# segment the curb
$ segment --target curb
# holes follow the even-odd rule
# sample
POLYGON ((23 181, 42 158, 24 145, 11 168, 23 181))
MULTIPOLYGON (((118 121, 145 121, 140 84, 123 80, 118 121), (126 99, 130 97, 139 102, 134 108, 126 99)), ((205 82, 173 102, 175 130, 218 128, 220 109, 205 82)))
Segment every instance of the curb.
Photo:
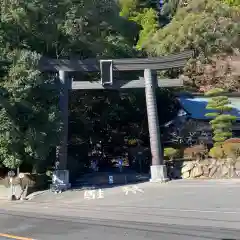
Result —
POLYGON ((34 192, 28 195, 28 197, 27 195, 25 199, 27 200, 31 200, 38 196, 43 195, 43 194, 48 192, 50 190, 44 190, 42 191, 34 192))

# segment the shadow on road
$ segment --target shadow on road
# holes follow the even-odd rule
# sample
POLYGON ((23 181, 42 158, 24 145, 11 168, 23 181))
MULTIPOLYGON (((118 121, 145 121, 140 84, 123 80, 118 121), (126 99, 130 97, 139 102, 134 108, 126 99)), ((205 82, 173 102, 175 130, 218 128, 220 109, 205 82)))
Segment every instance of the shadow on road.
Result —
POLYGON ((95 173, 85 174, 85 175, 72 184, 72 188, 71 189, 72 191, 76 191, 86 189, 94 189, 99 188, 104 189, 109 188, 113 188, 121 186, 125 186, 146 182, 148 182, 150 177, 149 174, 139 174, 135 172, 121 172, 123 173, 115 172, 97 172, 95 173))

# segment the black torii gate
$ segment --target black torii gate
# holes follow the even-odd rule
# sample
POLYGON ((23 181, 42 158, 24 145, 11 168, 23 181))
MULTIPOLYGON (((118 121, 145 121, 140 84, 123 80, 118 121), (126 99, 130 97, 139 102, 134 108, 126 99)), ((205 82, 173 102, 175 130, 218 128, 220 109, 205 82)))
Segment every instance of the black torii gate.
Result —
POLYGON ((181 79, 157 79, 156 70, 164 70, 184 67, 186 63, 191 57, 193 53, 192 51, 186 51, 181 53, 157 58, 139 58, 100 60, 73 60, 59 59, 61 60, 42 58, 40 61, 39 67, 41 72, 58 72, 59 79, 61 84, 60 97, 60 106, 62 114, 62 118, 64 126, 63 129, 61 142, 59 148, 59 166, 58 177, 67 185, 69 185, 69 174, 67 168, 68 146, 68 106, 69 90, 98 89, 117 89, 140 88, 145 88, 146 103, 147 109, 149 129, 151 153, 152 153, 151 178, 151 182, 162 182, 167 180, 166 168, 164 164, 162 153, 159 126, 156 101, 155 90, 156 87, 181 87, 183 84, 181 79), (101 77, 100 81, 89 82, 80 80, 74 81, 68 77, 69 72, 101 72, 101 77), (144 78, 140 77, 136 80, 132 80, 128 81, 124 80, 113 80, 113 71, 135 71, 138 70, 144 70, 144 78))

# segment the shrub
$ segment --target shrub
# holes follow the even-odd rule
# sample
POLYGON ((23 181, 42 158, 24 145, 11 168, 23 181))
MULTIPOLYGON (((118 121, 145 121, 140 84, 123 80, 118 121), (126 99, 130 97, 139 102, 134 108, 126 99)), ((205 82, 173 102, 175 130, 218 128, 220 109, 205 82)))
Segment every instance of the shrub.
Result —
POLYGON ((210 149, 209 154, 209 156, 213 158, 220 159, 224 158, 225 154, 223 148, 220 146, 214 146, 214 147, 210 149))
POLYGON ((239 156, 240 158, 240 143, 235 143, 227 142, 226 144, 226 141, 223 145, 223 149, 226 156, 232 158, 234 160, 236 160, 239 156))
POLYGON ((164 158, 165 156, 168 160, 172 160, 171 161, 179 155, 179 150, 178 150, 174 148, 168 147, 170 148, 165 148, 164 151, 164 158))
POLYGON ((208 152, 205 146, 201 144, 199 145, 195 145, 191 147, 185 149, 184 152, 184 158, 193 159, 201 159, 205 157, 208 153, 208 152))
POLYGON ((224 144, 229 143, 239 143, 240 145, 240 138, 231 138, 226 140, 225 140, 224 144))
POLYGON ((211 150, 210 148, 209 155, 212 157, 218 159, 222 159, 228 157, 234 159, 232 160, 237 160, 240 156, 240 143, 239 139, 235 138, 232 138, 227 140, 221 145, 223 146, 214 146, 211 150))

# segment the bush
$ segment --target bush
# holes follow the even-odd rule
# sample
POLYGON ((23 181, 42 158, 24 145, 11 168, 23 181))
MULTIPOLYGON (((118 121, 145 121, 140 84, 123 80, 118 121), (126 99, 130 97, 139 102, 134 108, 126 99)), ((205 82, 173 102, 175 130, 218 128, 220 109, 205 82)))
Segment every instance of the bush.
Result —
POLYGON ((213 158, 220 159, 224 158, 225 154, 223 148, 220 146, 214 146, 214 147, 210 149, 209 154, 209 156, 213 158))
POLYGON ((239 159, 240 155, 240 143, 238 139, 227 139, 222 145, 216 146, 211 149, 210 148, 209 154, 212 158, 221 159, 228 157, 234 159, 232 160, 236 160, 239 159))
POLYGON ((165 148, 164 151, 164 157, 165 157, 169 160, 173 160, 175 158, 179 156, 179 150, 178 150, 174 148, 168 147, 170 148, 165 148))
POLYGON ((185 149, 184 152, 184 158, 191 159, 196 159, 198 160, 204 158, 208 153, 208 152, 205 146, 201 144, 200 145, 196 145, 185 149))
POLYGON ((231 138, 226 140, 225 140, 224 144, 229 143, 239 143, 240 145, 240 138, 231 138))
POLYGON ((223 145, 223 149, 226 156, 232 158, 233 160, 237 160, 240 156, 240 143, 235 143, 227 142, 226 144, 226 141, 223 145))

